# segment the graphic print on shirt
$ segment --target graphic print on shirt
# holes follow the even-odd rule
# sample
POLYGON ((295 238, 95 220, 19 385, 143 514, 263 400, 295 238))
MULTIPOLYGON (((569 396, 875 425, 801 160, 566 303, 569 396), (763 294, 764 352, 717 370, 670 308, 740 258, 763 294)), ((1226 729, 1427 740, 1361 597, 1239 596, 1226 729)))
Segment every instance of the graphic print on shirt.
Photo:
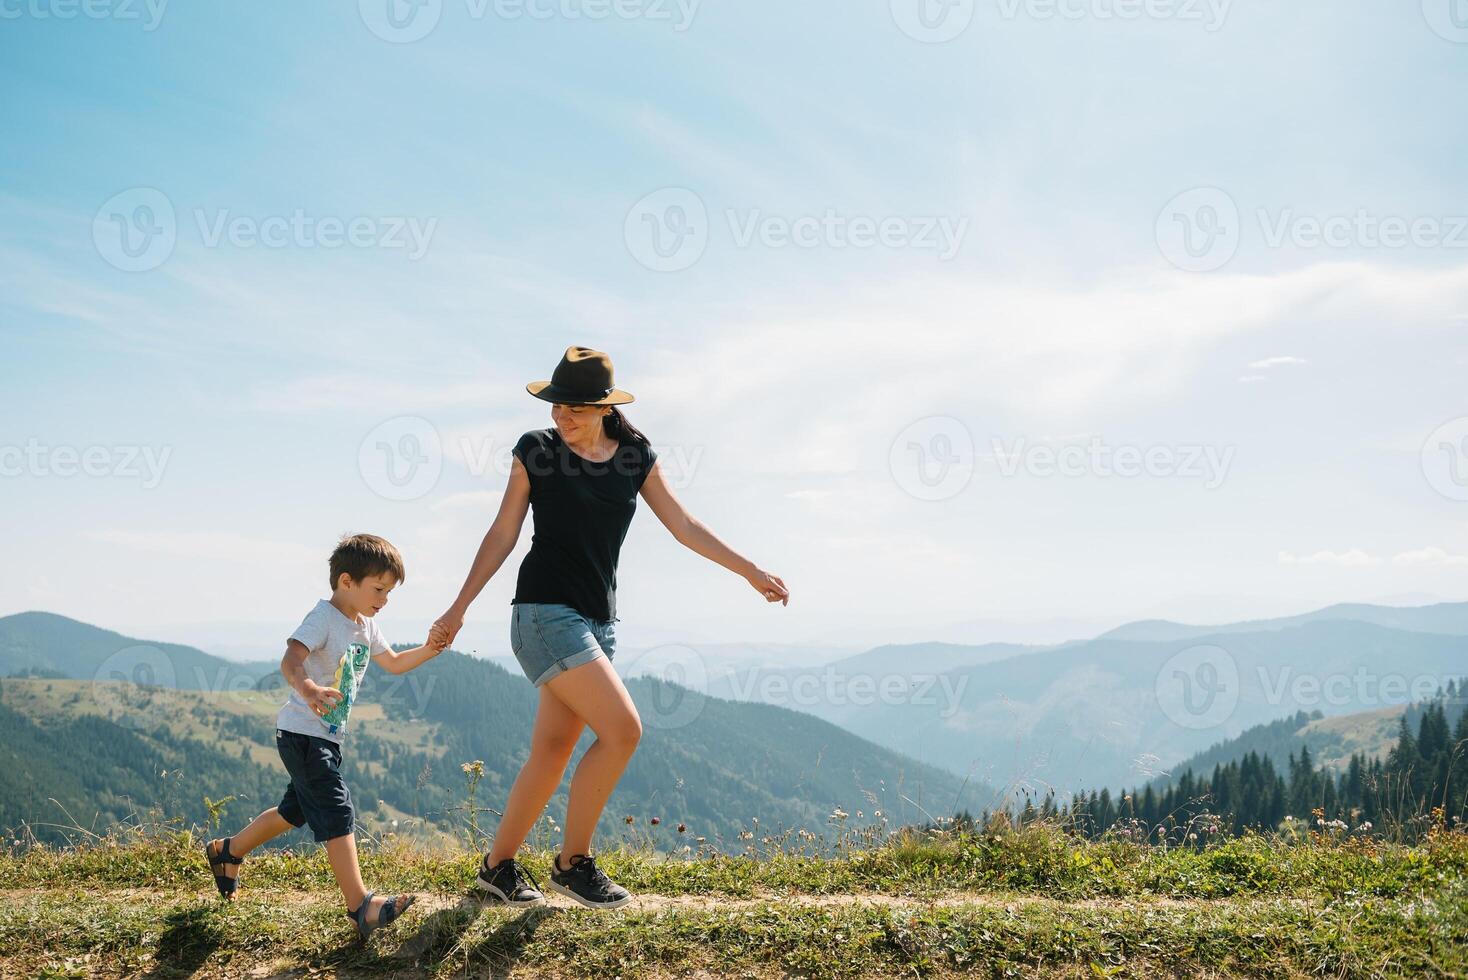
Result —
POLYGON ((333 685, 344 697, 329 711, 320 717, 321 723, 330 734, 337 734, 343 730, 355 699, 361 676, 366 667, 368 656, 368 645, 359 643, 350 644, 338 663, 333 685))

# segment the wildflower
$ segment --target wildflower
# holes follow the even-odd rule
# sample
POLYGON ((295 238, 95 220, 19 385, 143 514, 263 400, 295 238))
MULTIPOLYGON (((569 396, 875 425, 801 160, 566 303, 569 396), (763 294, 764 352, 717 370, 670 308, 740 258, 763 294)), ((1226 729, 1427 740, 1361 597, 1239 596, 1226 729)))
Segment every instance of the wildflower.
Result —
POLYGON ((832 821, 843 821, 850 815, 838 806, 834 809, 829 818, 832 821))
POLYGON ((650 818, 650 825, 656 826, 660 825, 660 818, 656 816, 650 818))
POLYGON ((634 817, 630 815, 626 815, 624 818, 624 822, 628 825, 632 825, 634 822, 634 817))
POLYGON ((484 772, 484 762, 481 760, 475 760, 472 762, 461 764, 462 771, 467 775, 471 774, 477 776, 482 776, 484 772))
POLYGON ((686 825, 681 822, 677 826, 677 832, 681 834, 686 832, 686 825))

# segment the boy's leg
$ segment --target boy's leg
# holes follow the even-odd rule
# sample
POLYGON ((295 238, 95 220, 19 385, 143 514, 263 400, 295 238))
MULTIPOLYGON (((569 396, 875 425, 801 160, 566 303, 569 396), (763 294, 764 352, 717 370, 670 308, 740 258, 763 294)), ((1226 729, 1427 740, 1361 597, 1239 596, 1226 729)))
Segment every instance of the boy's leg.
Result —
MULTIPOLYGON (((329 862, 349 910, 358 909, 367 891, 361 877, 354 834, 350 833, 326 841, 324 845, 327 852, 329 862)), ((380 900, 375 900, 373 904, 380 904, 380 900)))
POLYGON ((261 813, 249 824, 230 839, 230 849, 235 856, 242 857, 271 840, 296 827, 281 815, 278 807, 273 807, 261 813))
MULTIPOLYGON (((311 826, 315 839, 324 845, 335 877, 350 912, 358 911, 367 892, 361 877, 354 836, 355 814, 350 792, 341 776, 341 746, 321 738, 285 733, 277 737, 282 757, 292 775, 292 784, 289 793, 304 822, 311 826)), ((375 923, 380 907, 390 896, 375 896, 365 917, 375 923)), ((400 900, 399 909, 407 905, 400 900)))
MULTIPOLYGON (((347 911, 356 913, 367 893, 360 872, 354 833, 349 833, 324 842, 330 864, 346 903, 347 911)), ((382 905, 394 896, 374 894, 365 918, 370 922, 376 922, 382 905)), ((398 911, 407 907, 403 902, 411 900, 409 895, 398 895, 398 911)))
MULTIPOLYGON (((281 815, 280 807, 273 807, 260 814, 243 829, 228 839, 231 856, 243 858, 256 848, 297 826, 281 815)), ((231 878, 239 878, 240 864, 223 864, 218 866, 217 872, 231 878)), ((209 842, 209 850, 217 856, 222 853, 226 838, 216 838, 209 842)))

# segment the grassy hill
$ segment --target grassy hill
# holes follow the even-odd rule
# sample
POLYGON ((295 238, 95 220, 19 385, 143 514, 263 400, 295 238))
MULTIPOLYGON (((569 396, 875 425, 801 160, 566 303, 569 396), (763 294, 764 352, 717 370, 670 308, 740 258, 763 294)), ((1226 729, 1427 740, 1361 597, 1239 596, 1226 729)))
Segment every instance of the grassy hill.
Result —
MULTIPOLYGON (((867 977, 984 975, 1024 978, 1157 977, 1448 977, 1468 974, 1468 834, 1443 832, 1412 848, 1376 841, 1255 836, 1200 848, 1161 848, 1111 840, 1088 844, 1044 824, 978 833, 907 833, 879 840, 850 839, 824 859, 792 852, 757 838, 738 856, 668 853, 645 845, 601 852, 601 864, 638 897, 623 911, 596 913, 552 897, 547 906, 525 911, 479 902, 468 890, 478 850, 415 847, 396 842, 363 848, 363 873, 371 888, 418 893, 419 901, 400 923, 362 943, 349 928, 321 851, 254 855, 242 869, 241 895, 233 904, 217 900, 192 834, 130 835, 73 849, 23 848, 0 852, 0 972, 7 976, 90 977, 359 976, 636 977, 867 977)), ((536 851, 522 859, 543 881, 550 855, 536 851)))
POLYGON ((1298 712, 1292 716, 1250 728, 1235 738, 1222 741, 1176 765, 1171 773, 1151 782, 1154 789, 1163 789, 1175 781, 1176 775, 1190 770, 1201 774, 1210 772, 1215 766, 1239 760, 1252 752, 1269 760, 1279 771, 1286 771, 1289 758, 1307 748, 1315 766, 1337 773, 1344 771, 1352 755, 1361 754, 1370 759, 1384 759, 1395 745, 1404 718, 1410 731, 1417 731, 1428 703, 1442 703, 1449 725, 1455 725, 1465 710, 1465 697, 1455 692, 1468 690, 1468 678, 1459 678, 1448 683, 1455 693, 1440 692, 1432 701, 1326 717, 1319 712, 1298 712))
POLYGON ((0 676, 34 674, 93 680, 124 681, 183 689, 238 690, 277 672, 279 661, 242 663, 223 659, 189 646, 132 638, 59 615, 43 612, 26 612, 0 618, 0 676))
MULTIPOLYGON (((158 808, 187 823, 207 819, 206 799, 230 798, 226 822, 234 824, 277 802, 284 785, 274 746, 273 719, 284 695, 281 690, 200 691, 65 679, 0 678, 0 720, 10 737, 0 748, 0 828, 31 824, 44 840, 78 839, 65 825, 95 830, 158 808)), ((767 829, 821 829, 838 807, 870 824, 895 824, 994 805, 998 799, 987 786, 918 764, 810 716, 773 707, 708 698, 649 678, 633 678, 627 685, 645 720, 644 740, 609 805, 600 833, 615 840, 646 831, 651 819, 732 849, 756 819, 767 829)), ((482 761, 484 773, 475 793, 479 807, 499 807, 528 749, 536 695, 532 687, 495 665, 449 651, 414 673, 395 678, 369 670, 343 764, 366 830, 381 833, 394 825, 430 838, 466 823, 464 762, 482 761)), ((551 803, 551 816, 564 812, 564 788, 551 803)))

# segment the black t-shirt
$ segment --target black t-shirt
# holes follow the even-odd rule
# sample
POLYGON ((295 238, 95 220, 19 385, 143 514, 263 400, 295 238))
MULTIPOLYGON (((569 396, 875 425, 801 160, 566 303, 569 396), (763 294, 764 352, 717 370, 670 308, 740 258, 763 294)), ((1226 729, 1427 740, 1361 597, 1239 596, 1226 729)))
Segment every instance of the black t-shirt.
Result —
POLYGON ((586 459, 568 447, 555 427, 525 432, 511 452, 525 465, 529 481, 533 526, 532 546, 520 565, 513 603, 562 603, 572 606, 589 619, 603 622, 615 620, 616 570, 620 549, 636 507, 636 495, 658 455, 650 447, 624 435, 611 459, 599 463, 586 459))

